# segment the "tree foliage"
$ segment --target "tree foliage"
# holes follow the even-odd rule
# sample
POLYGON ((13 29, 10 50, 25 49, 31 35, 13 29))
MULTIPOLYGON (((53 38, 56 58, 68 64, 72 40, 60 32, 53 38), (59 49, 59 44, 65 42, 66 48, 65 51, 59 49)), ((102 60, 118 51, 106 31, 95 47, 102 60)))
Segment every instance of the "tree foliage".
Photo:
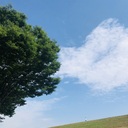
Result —
POLYGON ((50 39, 47 35, 41 28, 37 26, 33 27, 26 22, 26 16, 22 13, 18 12, 15 10, 10 6, 6 6, 4 7, 0 7, 0 114, 6 116, 10 116, 10 117, 15 113, 15 109, 19 106, 25 105, 25 98, 32 97, 40 96, 44 94, 48 95, 48 94, 52 93, 55 89, 60 80, 56 77, 54 75, 59 69, 60 65, 61 64, 57 61, 58 57, 57 53, 59 52, 59 48, 56 43, 55 41, 50 40, 50 39))

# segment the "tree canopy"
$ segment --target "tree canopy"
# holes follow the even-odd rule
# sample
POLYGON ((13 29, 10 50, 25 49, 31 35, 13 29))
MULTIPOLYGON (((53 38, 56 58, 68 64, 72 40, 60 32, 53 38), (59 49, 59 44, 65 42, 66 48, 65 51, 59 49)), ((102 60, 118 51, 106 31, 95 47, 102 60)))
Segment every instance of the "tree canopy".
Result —
POLYGON ((19 106, 25 105, 26 101, 25 99, 29 97, 33 97, 40 96, 44 94, 48 95, 48 94, 52 93, 55 89, 60 80, 59 78, 54 76, 55 72, 59 70, 60 64, 58 61, 58 57, 59 47, 56 42, 50 39, 47 35, 42 29, 42 28, 37 26, 33 27, 31 25, 27 24, 26 19, 27 19, 25 15, 15 10, 9 5, 10 6, 4 6, 0 7, 0 114, 6 116, 10 116, 10 117, 15 113, 15 109, 19 106))

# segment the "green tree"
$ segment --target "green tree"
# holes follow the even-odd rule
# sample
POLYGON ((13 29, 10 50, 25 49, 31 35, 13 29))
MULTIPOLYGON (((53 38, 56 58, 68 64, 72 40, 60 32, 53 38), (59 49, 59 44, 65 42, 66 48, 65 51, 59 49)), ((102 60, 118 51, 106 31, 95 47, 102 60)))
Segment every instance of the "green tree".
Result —
POLYGON ((55 89, 60 80, 59 78, 54 76, 55 72, 59 70, 60 64, 57 59, 58 59, 58 56, 59 48, 55 41, 50 40, 50 39, 47 35, 41 28, 37 26, 33 27, 26 22, 26 16, 22 13, 18 12, 15 10, 9 5, 8 6, 4 6, 0 7, 0 114, 5 116, 9 116, 11 117, 15 113, 15 109, 19 106, 25 105, 26 102, 24 98, 40 96, 44 94, 48 95, 48 94, 52 93, 55 89))

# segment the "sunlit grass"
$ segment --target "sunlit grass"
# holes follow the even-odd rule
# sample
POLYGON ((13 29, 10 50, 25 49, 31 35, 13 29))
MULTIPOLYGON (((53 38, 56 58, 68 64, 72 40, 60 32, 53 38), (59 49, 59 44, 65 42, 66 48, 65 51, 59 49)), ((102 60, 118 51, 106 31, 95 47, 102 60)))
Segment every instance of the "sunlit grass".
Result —
POLYGON ((54 128, 128 128, 128 115, 124 115, 126 116, 120 116, 116 117, 108 118, 97 120, 90 121, 77 123, 73 124, 66 125, 53 127, 54 128))

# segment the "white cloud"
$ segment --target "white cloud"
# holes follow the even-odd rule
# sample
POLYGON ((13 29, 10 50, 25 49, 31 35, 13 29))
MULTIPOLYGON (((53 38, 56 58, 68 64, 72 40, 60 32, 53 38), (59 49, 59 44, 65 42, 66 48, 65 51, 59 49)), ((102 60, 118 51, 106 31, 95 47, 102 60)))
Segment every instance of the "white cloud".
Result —
POLYGON ((49 111, 52 109, 53 105, 55 105, 56 102, 58 102, 59 98, 53 98, 53 99, 41 101, 33 100, 29 100, 25 106, 17 108, 16 113, 12 118, 6 118, 3 123, 0 124, 2 128, 47 128, 51 126, 55 125, 55 120, 49 117, 47 113, 49 111))
POLYGON ((115 88, 126 86, 128 86, 128 29, 118 23, 118 21, 114 19, 110 19, 103 21, 100 25, 95 28, 90 35, 88 35, 85 41, 85 44, 78 48, 72 47, 65 47, 61 48, 60 57, 61 66, 60 71, 58 74, 63 77, 71 77, 78 78, 80 82, 85 84, 92 88, 93 89, 104 91, 109 91, 115 88))

